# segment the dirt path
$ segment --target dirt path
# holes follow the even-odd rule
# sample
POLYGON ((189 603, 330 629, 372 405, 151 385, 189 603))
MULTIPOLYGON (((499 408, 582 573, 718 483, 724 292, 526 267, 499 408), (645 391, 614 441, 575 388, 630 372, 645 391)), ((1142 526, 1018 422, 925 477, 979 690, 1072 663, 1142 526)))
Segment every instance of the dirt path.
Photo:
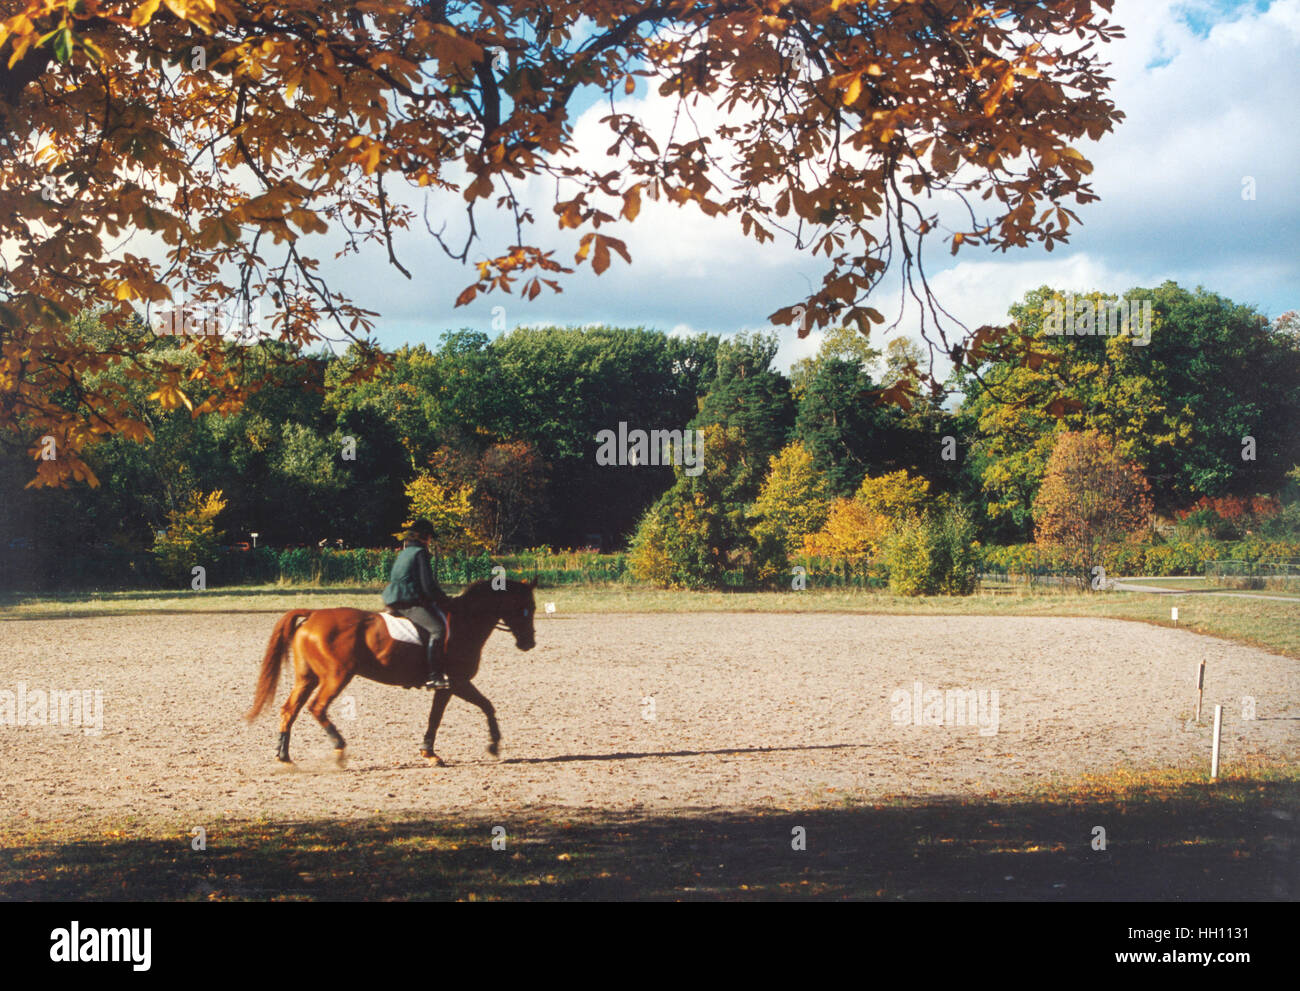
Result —
MULTIPOLYGON (((1224 766, 1248 756, 1294 761, 1300 754, 1300 662, 1187 632, 1111 620, 1038 618, 732 614, 582 616, 539 620, 537 649, 520 654, 505 633, 493 636, 477 684, 496 705, 504 736, 503 762, 486 757, 487 728, 477 709, 452 701, 437 746, 451 766, 435 770, 417 756, 430 696, 354 681, 331 713, 350 744, 350 765, 337 771, 324 732, 304 713, 294 730, 295 770, 274 763, 275 714, 251 726, 242 721, 274 616, 266 614, 195 614, 0 623, 0 722, 25 692, 27 725, 0 725, 0 820, 9 825, 131 821, 187 829, 228 819, 361 818, 382 810, 480 816, 559 807, 643 811, 802 807, 887 795, 986 794, 1130 764, 1142 766, 1208 765, 1210 722, 1189 728, 1195 663, 1208 659, 1206 705, 1225 705, 1224 766), (31 714, 33 691, 102 692, 102 733, 40 724, 31 714), (982 691, 984 725, 926 725, 926 690, 982 691), (1243 696, 1253 697, 1258 720, 1243 721, 1243 696), (922 706, 902 697, 920 683, 922 706)), ((952 712, 931 708, 928 715, 955 724, 966 714, 955 696, 952 712)))
POLYGON ((1132 578, 1128 579, 1114 579, 1109 586, 1115 590, 1131 592, 1142 592, 1167 595, 1219 596, 1226 597, 1260 599, 1290 602, 1300 602, 1300 598, 1289 596, 1281 596, 1244 592, 1235 592, 1206 589, 1185 588, 1181 589, 1144 585, 1135 585, 1125 583, 1141 579, 1132 578))

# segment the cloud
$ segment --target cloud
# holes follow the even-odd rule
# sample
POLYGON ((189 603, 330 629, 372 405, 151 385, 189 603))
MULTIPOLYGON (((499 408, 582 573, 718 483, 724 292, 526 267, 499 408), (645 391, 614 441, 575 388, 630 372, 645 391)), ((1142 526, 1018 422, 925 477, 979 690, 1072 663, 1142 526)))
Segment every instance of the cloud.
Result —
MULTIPOLYGON (((1300 228, 1300 185, 1294 181, 1294 163, 1300 160, 1300 127, 1295 127, 1294 93, 1300 92, 1300 0, 1276 0, 1264 7, 1166 0, 1118 0, 1112 20, 1126 27, 1126 38, 1108 46, 1115 102, 1128 116, 1113 135, 1079 146, 1094 164, 1093 183, 1102 200, 1078 209, 1084 226, 1073 228, 1071 242, 1050 254, 1038 247, 996 254, 934 252, 926 267, 942 305, 970 326, 1005 320, 1007 307, 1029 289, 1047 283, 1065 289, 1119 291, 1172 279, 1189 286, 1198 284, 1275 313, 1300 305, 1300 252, 1295 251, 1295 231, 1300 228), (1254 179, 1255 199, 1242 199, 1243 179, 1254 179)), ((598 278, 585 265, 563 281, 564 292, 525 303, 516 295, 493 294, 457 310, 450 305, 473 273, 443 257, 417 220, 415 232, 398 237, 399 255, 417 277, 408 282, 386 264, 382 251, 325 265, 327 273, 360 302, 383 312, 381 341, 408 340, 424 326, 429 342, 444 328, 468 326, 490 331, 492 306, 505 306, 507 324, 548 322, 698 329, 716 334, 766 326, 770 313, 801 298, 819 283, 823 262, 795 250, 786 238, 763 246, 742 235, 736 218, 706 218, 697 209, 645 200, 638 220, 601 229, 628 242, 632 267, 618 259, 598 278)), ((525 235, 571 265, 577 236, 554 228, 554 181, 533 179, 524 188, 537 222, 525 235)), ((584 164, 604 162, 612 133, 599 120, 609 112, 608 102, 588 107, 575 122, 574 143, 584 164)), ((642 93, 616 102, 616 109, 640 113, 658 138, 671 128, 676 101, 642 93)), ((509 219, 487 211, 478 217, 487 250, 514 242, 509 219)), ((455 194, 431 200, 430 216, 453 230, 464 205, 455 194)), ((800 341, 792 329, 781 329, 783 364, 817 350, 815 336, 800 341)), ((877 306, 891 321, 898 311, 898 283, 892 276, 881 285, 877 306)), ((703 100, 691 112, 706 134, 721 116, 703 100)), ((915 334, 920 322, 913 306, 895 333, 915 334)))

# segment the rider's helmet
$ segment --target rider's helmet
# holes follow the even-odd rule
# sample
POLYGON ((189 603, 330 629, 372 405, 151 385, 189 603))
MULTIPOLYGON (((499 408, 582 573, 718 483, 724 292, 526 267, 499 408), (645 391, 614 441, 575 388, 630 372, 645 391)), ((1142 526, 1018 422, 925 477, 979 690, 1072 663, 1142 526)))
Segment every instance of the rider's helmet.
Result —
POLYGON ((413 540, 421 542, 431 538, 435 535, 435 530, 431 522, 424 518, 418 518, 407 529, 403 536, 403 540, 413 540))

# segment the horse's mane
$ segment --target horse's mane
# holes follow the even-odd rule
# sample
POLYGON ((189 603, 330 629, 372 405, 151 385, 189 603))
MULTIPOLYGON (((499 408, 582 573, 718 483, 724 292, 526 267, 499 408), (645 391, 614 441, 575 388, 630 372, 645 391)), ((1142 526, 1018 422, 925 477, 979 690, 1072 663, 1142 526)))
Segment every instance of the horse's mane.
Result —
MULTIPOLYGON (((455 599, 457 601, 472 602, 486 595, 496 594, 491 585, 491 579, 485 579, 476 581, 467 586, 455 599)), ((506 584, 506 591, 516 591, 524 587, 520 581, 507 579, 506 584)))

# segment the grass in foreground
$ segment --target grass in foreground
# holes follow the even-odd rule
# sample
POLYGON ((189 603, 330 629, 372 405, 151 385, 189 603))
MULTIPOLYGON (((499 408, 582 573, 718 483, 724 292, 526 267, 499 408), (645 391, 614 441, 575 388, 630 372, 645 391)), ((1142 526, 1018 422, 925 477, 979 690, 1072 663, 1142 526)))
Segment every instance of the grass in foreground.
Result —
MULTIPOLYGON (((554 601, 557 610, 551 618, 539 612, 539 625, 575 614, 632 613, 732 612, 849 613, 899 615, 987 615, 1115 618, 1172 627, 1171 606, 1179 607, 1178 627, 1300 658, 1300 603, 1275 599, 1208 596, 1192 591, 1182 595, 1115 591, 1103 593, 1052 591, 987 590, 968 597, 897 597, 886 592, 851 590, 813 590, 798 592, 698 592, 668 591, 619 585, 571 585, 539 590, 538 603, 554 601)), ((171 595, 150 591, 52 597, 0 596, 0 620, 77 618, 195 612, 264 613, 277 615, 289 609, 343 606, 379 609, 379 588, 267 585, 171 595)))
POLYGON ((1291 900, 1297 892, 1293 856, 1300 799, 1300 773, 1295 768, 1257 765, 1210 784, 1201 771, 1119 772, 1025 794, 981 797, 978 801, 897 799, 861 805, 850 796, 840 805, 808 809, 639 817, 571 809, 501 820, 440 820, 385 816, 362 821, 231 822, 209 830, 206 851, 192 851, 189 835, 130 828, 47 827, 37 830, 0 829, 0 898, 31 900, 651 900, 852 899, 891 900, 1291 900), (505 850, 492 849, 492 828, 505 828, 505 850), (792 849, 793 828, 805 829, 806 850, 792 849), (1098 825, 1106 831, 1106 850, 1093 849, 1098 825))

